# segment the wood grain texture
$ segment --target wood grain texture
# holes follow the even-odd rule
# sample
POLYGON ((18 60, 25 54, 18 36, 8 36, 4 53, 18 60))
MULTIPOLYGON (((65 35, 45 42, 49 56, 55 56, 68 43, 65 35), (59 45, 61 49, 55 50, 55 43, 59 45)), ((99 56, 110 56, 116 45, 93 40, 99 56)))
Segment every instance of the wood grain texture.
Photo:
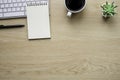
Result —
MULTIPOLYGON (((0 20, 0 24, 15 24, 22 23, 26 25, 24 28, 6 29, 0 29, 0 80, 120 80, 120 13, 120 7, 117 8, 117 12, 119 13, 112 18, 106 21, 101 17, 101 12, 100 4, 101 4, 106 1, 102 0, 87 0, 87 5, 84 11, 78 14, 73 15, 71 19, 67 18, 66 15, 66 10, 64 6, 64 0, 51 0, 50 3, 50 8, 51 30, 51 34, 52 38, 51 39, 39 40, 27 40, 27 28, 26 19, 0 20)), ((114 0, 117 5, 119 6, 120 2, 119 0, 114 0)), ((112 0, 108 1, 112 2, 112 0)))

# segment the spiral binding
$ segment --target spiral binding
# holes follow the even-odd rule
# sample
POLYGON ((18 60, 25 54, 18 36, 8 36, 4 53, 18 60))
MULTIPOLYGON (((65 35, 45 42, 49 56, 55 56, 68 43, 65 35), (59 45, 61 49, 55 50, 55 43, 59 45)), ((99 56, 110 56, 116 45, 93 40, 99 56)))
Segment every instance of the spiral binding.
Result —
POLYGON ((41 1, 33 3, 27 3, 27 6, 37 6, 48 5, 48 1, 46 0, 41 0, 41 1))

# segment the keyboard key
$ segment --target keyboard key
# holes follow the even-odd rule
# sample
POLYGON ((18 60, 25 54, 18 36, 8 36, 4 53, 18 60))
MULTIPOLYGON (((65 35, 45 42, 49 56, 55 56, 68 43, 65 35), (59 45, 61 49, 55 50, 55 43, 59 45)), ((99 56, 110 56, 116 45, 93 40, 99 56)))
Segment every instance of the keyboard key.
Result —
POLYGON ((23 16, 24 14, 24 12, 12 12, 8 13, 4 13, 5 18, 6 17, 15 16, 23 16))
POLYGON ((13 4, 9 4, 9 7, 13 7, 13 4))
POLYGON ((8 1, 7 0, 3 0, 3 3, 7 3, 8 1))
POLYGON ((0 15, 1 18, 3 16, 1 12, 0 15))
POLYGON ((13 6, 12 11, 16 11, 16 8, 14 7, 13 6))
POLYGON ((0 0, 0 3, 4 3, 2 2, 4 1, 0 0))
POLYGON ((23 6, 26 6, 26 3, 23 3, 23 6))
POLYGON ((5 8, 4 7, 3 12, 7 12, 7 9, 5 8))
POLYGON ((2 12, 2 9, 0 9, 0 12, 2 12))
POLYGON ((17 2, 21 2, 21 0, 17 0, 17 2))
POLYGON ((16 11, 20 11, 21 10, 19 6, 18 8, 17 6, 16 11))
POLYGON ((31 0, 26 0, 27 2, 31 0))
POLYGON ((13 7, 17 7, 17 3, 12 4, 15 6, 13 7))
POLYGON ((18 6, 22 6, 22 3, 18 3, 18 6))
POLYGON ((8 12, 11 12, 12 11, 11 8, 8 8, 8 12))
POLYGON ((8 3, 11 3, 12 1, 13 0, 8 0, 8 3))
POLYGON ((27 15, 26 11, 24 14, 27 15))
POLYGON ((21 11, 24 11, 25 9, 25 7, 21 7, 21 11))
POLYGON ((4 8, 5 7, 4 4, 1 4, 1 8, 4 8))
POLYGON ((5 7, 9 7, 9 5, 7 4, 5 4, 5 7))
POLYGON ((15 0, 13 0, 13 2, 18 2, 15 0))
POLYGON ((23 2, 25 2, 25 0, 20 0, 23 2))

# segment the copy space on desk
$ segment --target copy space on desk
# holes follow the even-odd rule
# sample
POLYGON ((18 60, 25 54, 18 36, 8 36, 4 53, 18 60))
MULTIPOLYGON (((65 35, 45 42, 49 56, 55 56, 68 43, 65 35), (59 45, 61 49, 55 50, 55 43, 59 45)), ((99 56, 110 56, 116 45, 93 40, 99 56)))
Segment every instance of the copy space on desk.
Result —
POLYGON ((27 16, 28 30, 28 39, 37 39, 46 38, 50 38, 50 27, 49 16, 49 12, 48 3, 43 3, 45 4, 32 5, 28 5, 26 8, 27 12, 27 16))

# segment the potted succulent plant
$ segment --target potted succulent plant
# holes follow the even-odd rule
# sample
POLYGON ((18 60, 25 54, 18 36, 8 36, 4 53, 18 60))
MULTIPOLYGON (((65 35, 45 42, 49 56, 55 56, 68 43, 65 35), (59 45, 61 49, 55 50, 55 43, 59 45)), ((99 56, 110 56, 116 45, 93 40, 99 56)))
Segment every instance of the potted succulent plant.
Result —
POLYGON ((106 0, 106 3, 102 5, 101 6, 102 10, 102 14, 104 18, 108 18, 114 16, 116 14, 115 9, 115 8, 118 6, 114 5, 114 2, 110 3, 109 4, 106 0))

